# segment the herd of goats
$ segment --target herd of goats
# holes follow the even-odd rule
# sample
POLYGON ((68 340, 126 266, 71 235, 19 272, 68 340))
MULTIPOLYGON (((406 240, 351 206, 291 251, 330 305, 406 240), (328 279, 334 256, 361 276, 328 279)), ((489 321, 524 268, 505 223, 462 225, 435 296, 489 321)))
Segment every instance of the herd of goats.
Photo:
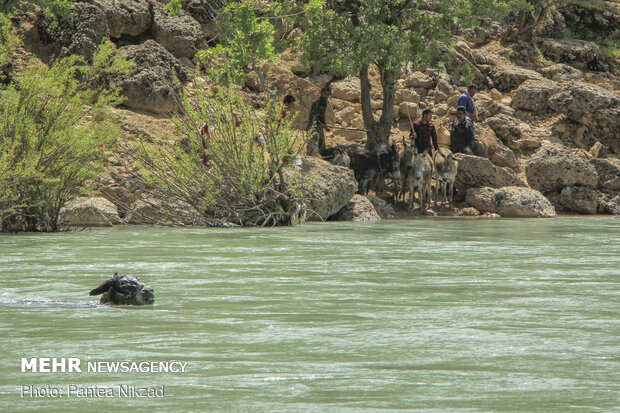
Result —
POLYGON ((409 211, 413 209, 414 194, 417 190, 419 204, 423 212, 430 205, 432 197, 437 206, 440 186, 442 191, 441 205, 447 204, 450 208, 454 206, 452 201, 455 178, 457 174, 459 158, 448 149, 435 150, 432 155, 425 151, 419 154, 415 145, 409 145, 403 140, 404 149, 400 154, 395 144, 381 146, 375 152, 363 153, 350 148, 346 149, 342 147, 328 148, 324 156, 334 164, 348 167, 352 169, 358 182, 358 193, 364 195, 368 194, 369 189, 373 189, 378 196, 386 190, 386 180, 391 181, 394 201, 402 200, 409 211), (434 176, 436 185, 431 185, 434 176))

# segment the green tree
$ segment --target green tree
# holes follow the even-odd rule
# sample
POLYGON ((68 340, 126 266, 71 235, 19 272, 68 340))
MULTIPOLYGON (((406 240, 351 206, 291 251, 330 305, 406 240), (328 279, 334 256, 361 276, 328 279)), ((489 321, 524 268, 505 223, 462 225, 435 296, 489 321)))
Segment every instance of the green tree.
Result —
POLYGON ((104 148, 109 147, 120 133, 120 128, 108 117, 107 107, 121 102, 117 91, 108 91, 102 85, 95 87, 104 72, 113 67, 125 69, 128 65, 113 53, 114 45, 108 42, 99 48, 94 59, 98 66, 87 66, 81 57, 75 56, 58 60, 50 67, 34 62, 29 63, 23 72, 14 76, 14 81, 0 91, 0 189, 0 217, 3 231, 57 231, 59 212, 66 201, 79 194, 87 181, 95 176, 104 156, 104 148), (105 56, 106 64, 101 63, 105 56))
POLYGON ((214 63, 217 67, 217 77, 222 81, 228 81, 239 82, 251 70, 255 71, 259 77, 262 91, 268 91, 268 85, 259 63, 264 60, 271 61, 277 57, 275 46, 275 29, 269 20, 257 17, 253 7, 249 2, 232 2, 219 11, 217 20, 218 36, 219 43, 215 47, 201 51, 198 55, 206 64, 214 63))
POLYGON ((533 34, 548 17, 548 12, 557 5, 558 0, 520 0, 519 7, 515 8, 515 12, 511 13, 512 23, 504 35, 505 39, 510 41, 527 40, 532 39, 533 34))
POLYGON ((471 26, 485 16, 502 17, 512 10, 519 10, 528 5, 522 0, 509 0, 505 1, 487 0, 466 1, 458 0, 444 0, 435 3, 438 9, 429 8, 429 3, 411 0, 384 1, 380 0, 344 0, 336 2, 325 2, 316 14, 311 15, 301 42, 304 62, 316 71, 325 71, 337 74, 359 76, 361 83, 361 99, 364 124, 369 131, 366 146, 370 149, 388 141, 391 128, 395 97, 395 82, 402 74, 408 63, 415 67, 429 64, 438 52, 438 42, 448 41, 454 32, 471 26), (381 118, 375 121, 371 105, 371 86, 368 73, 371 65, 375 65, 380 73, 383 101, 381 118))

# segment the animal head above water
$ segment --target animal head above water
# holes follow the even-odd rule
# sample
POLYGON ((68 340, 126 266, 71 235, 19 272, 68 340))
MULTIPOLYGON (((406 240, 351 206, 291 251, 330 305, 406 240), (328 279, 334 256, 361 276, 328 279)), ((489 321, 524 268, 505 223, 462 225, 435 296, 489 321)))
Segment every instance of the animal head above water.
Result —
POLYGON ((142 283, 138 278, 126 275, 119 275, 116 272, 113 277, 103 283, 98 287, 90 291, 91 296, 102 294, 100 301, 101 304, 122 305, 145 305, 154 303, 154 290, 150 287, 142 283))

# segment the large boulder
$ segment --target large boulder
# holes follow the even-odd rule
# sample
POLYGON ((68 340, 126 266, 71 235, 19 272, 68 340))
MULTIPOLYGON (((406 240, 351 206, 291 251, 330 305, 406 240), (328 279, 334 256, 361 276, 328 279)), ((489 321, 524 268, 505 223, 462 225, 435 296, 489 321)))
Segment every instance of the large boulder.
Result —
POLYGON ((408 87, 429 89, 433 87, 434 83, 432 78, 425 74, 421 72, 414 72, 408 76, 404 80, 404 84, 408 87))
POLYGON ((559 201, 562 206, 572 211, 585 214, 596 214, 598 205, 598 194, 595 190, 588 188, 572 186, 567 186, 560 192, 559 201))
POLYGON ((489 159, 496 165, 502 167, 508 167, 513 169, 518 170, 519 166, 515 153, 511 149, 507 147, 501 142, 497 141, 496 146, 492 154, 489 159))
POLYGON ((60 224, 66 226, 93 227, 99 227, 110 226, 121 223, 116 206, 105 198, 98 197, 96 198, 80 198, 67 202, 61 210, 59 215, 60 219, 60 224))
POLYGON ((499 189, 485 187, 481 188, 472 188, 467 191, 466 202, 481 212, 497 213, 503 217, 534 217, 545 218, 554 217, 556 214, 555 210, 551 203, 539 192, 531 188, 519 187, 504 187, 499 189))
POLYGON ((330 218, 331 219, 339 221, 368 222, 376 222, 381 221, 381 218, 375 209, 372 202, 366 197, 362 195, 355 194, 347 204, 343 208, 330 218))
POLYGON ((565 85, 554 95, 548 101, 549 106, 554 110, 583 125, 587 126, 597 134, 602 143, 610 147, 616 154, 620 154, 620 118, 620 97, 613 91, 595 85, 584 83, 571 83, 565 85))
POLYGON ((331 93, 334 98, 340 99, 351 102, 360 102, 361 97, 361 89, 360 82, 359 78, 355 77, 350 77, 331 83, 330 87, 331 89, 331 93))
POLYGON ((110 83, 112 87, 120 87, 122 92, 126 99, 123 103, 128 107, 155 113, 168 113, 174 110, 180 102, 180 95, 182 87, 179 81, 183 82, 187 80, 188 72, 173 55, 168 52, 164 47, 151 39, 142 44, 135 46, 126 46, 118 50, 126 58, 134 61, 134 71, 130 74, 118 74, 111 77, 110 83))
POLYGON ((614 197, 614 198, 607 202, 605 206, 605 210, 609 213, 615 215, 620 215, 620 195, 618 195, 614 197))
POLYGON ((548 111, 548 101, 551 96, 557 92, 558 86, 556 82, 546 79, 531 79, 523 82, 515 92, 512 98, 512 107, 516 109, 531 111, 541 113, 548 111))
POLYGON ((501 139, 505 144, 519 139, 522 135, 522 129, 519 122, 513 117, 502 113, 500 113, 485 120, 483 124, 491 128, 495 133, 497 137, 501 139))
POLYGON ((419 95, 416 91, 411 89, 406 88, 404 89, 400 89, 396 90, 395 95, 395 105, 399 105, 404 102, 410 102, 416 105, 420 103, 421 99, 419 95))
POLYGON ((500 188, 506 186, 526 186, 525 182, 510 169, 496 166, 488 159, 477 156, 460 154, 457 156, 462 157, 458 166, 458 171, 455 182, 455 186, 459 191, 468 189, 474 187, 485 187, 500 188))
POLYGON ((497 205, 495 199, 495 195, 498 188, 484 187, 469 188, 466 193, 465 202, 472 207, 481 212, 497 213, 497 205))
POLYGON ((71 16, 66 19, 59 19, 59 23, 56 25, 51 24, 50 18, 44 18, 39 21, 39 30, 45 43, 49 43, 48 47, 50 54, 62 57, 68 56, 76 54, 91 59, 98 46, 103 40, 109 36, 109 32, 104 11, 98 5, 85 3, 75 3, 71 10, 71 16))
POLYGON ((531 187, 543 192, 552 191, 558 191, 569 185, 587 187, 593 189, 597 187, 599 179, 597 172, 593 165, 589 162, 586 156, 580 153, 572 153, 571 151, 559 144, 546 143, 532 156, 525 166, 525 172, 528 183, 531 187))
POLYGON ((148 31, 151 27, 153 21, 153 17, 150 2, 146 0, 90 0, 90 2, 97 5, 104 12, 109 32, 110 37, 119 38, 124 35, 136 37, 148 31))
POLYGON ((463 35, 467 41, 472 43, 477 46, 480 46, 485 44, 496 38, 499 33, 503 30, 502 26, 497 22, 489 18, 481 20, 480 24, 474 27, 467 29, 463 31, 463 35))
POLYGON ((585 69, 596 70, 600 67, 599 56, 599 48, 595 43, 582 40, 573 40, 563 41, 550 38, 545 38, 540 41, 538 45, 545 57, 557 63, 566 63, 580 69, 585 69))
POLYGON ((387 219, 394 218, 396 215, 394 210, 392 206, 382 199, 374 195, 367 195, 368 200, 371 202, 378 215, 383 219, 387 219))
POLYGON ((620 191, 620 160, 611 158, 597 159, 599 158, 594 158, 589 161, 595 167, 600 179, 600 186, 601 188, 613 191, 620 191))
MULTIPOLYGON (((495 133, 490 127, 485 127, 477 134, 476 139, 484 144, 484 148, 486 149, 486 153, 477 153, 474 151, 475 154, 479 156, 483 156, 491 159, 495 153, 497 149, 498 144, 498 140, 495 133)), ((481 148, 478 145, 474 145, 474 150, 481 148)), ((499 166, 504 166, 503 164, 499 166)))
POLYGON ((170 15, 166 9, 161 5, 156 4, 153 8, 153 23, 152 30, 154 39, 164 47, 177 58, 183 57, 192 58, 204 46, 203 42, 204 36, 200 24, 188 14, 182 10, 178 15, 170 15))
POLYGON ((402 118, 406 118, 412 121, 417 120, 421 115, 421 111, 418 104, 411 102, 404 101, 400 104, 398 108, 398 112, 402 118))
POLYGON ((576 81, 583 80, 584 76, 581 71, 569 65, 560 63, 541 69, 540 72, 545 78, 558 82, 576 81))
POLYGON ((334 165, 321 159, 312 157, 302 157, 301 173, 304 181, 310 183, 303 189, 304 193, 309 199, 309 203, 308 207, 312 212, 307 219, 311 220, 324 220, 340 211, 351 199, 357 190, 357 184, 352 170, 348 168, 334 165))
POLYGON ((542 75, 534 71, 517 66, 511 65, 501 65, 493 67, 489 72, 489 75, 493 82, 494 87, 503 92, 507 92, 515 89, 527 80, 533 79, 538 80, 542 79, 542 75))

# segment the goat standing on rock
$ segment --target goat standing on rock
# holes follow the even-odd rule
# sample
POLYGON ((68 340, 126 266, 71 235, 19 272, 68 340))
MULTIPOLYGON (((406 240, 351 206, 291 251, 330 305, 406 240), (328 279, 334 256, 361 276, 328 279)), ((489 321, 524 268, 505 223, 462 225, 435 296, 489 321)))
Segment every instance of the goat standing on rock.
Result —
POLYGON ((415 155, 413 159, 413 162, 406 172, 405 184, 409 191, 408 210, 413 209, 413 204, 414 192, 417 188, 418 193, 418 197, 421 209, 424 210, 427 200, 430 204, 431 194, 431 184, 433 168, 432 160, 427 151, 419 154, 414 151, 415 155))
POLYGON ((399 153, 395 145, 395 143, 386 148, 377 150, 377 152, 368 154, 350 153, 350 167, 354 172, 356 180, 358 180, 358 193, 364 195, 368 194, 369 184, 373 179, 384 180, 389 174, 397 181, 400 177, 400 162, 399 153))
POLYGON ((458 161, 450 151, 446 156, 439 150, 433 154, 433 161, 435 169, 435 182, 436 180, 434 195, 435 205, 437 205, 439 188, 440 184, 442 188, 442 200, 441 204, 448 203, 449 207, 453 207, 453 188, 458 169, 458 161))

